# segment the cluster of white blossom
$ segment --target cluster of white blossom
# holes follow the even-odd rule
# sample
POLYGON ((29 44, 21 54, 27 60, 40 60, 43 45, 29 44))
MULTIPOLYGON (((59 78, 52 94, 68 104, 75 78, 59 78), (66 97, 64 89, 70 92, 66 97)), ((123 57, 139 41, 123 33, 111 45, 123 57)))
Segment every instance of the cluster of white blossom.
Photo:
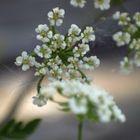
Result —
POLYGON ((50 100, 54 101, 54 97, 56 93, 59 93, 60 95, 65 97, 66 99, 65 103, 58 102, 58 103, 63 111, 64 110, 70 111, 76 115, 86 119, 87 117, 89 120, 93 120, 101 122, 109 122, 112 120, 118 120, 122 122, 126 121, 125 120, 125 116, 122 113, 121 111, 116 105, 113 99, 113 97, 108 94, 105 90, 100 88, 95 85, 94 86, 86 83, 83 83, 79 81, 75 80, 70 81, 64 80, 66 81, 56 81, 49 84, 47 88, 41 90, 42 92, 41 91, 40 97, 34 97, 34 104, 35 104, 39 106, 44 106, 42 105, 46 104, 46 100, 50 99, 50 100))
POLYGON ((70 0, 70 4, 74 6, 74 7, 78 7, 83 8, 85 6, 86 2, 86 0, 70 0))
POLYGON ((94 4, 95 8, 102 10, 108 10, 110 7, 110 0, 94 0, 94 4))
POLYGON ((139 26, 140 28, 140 12, 136 12, 133 18, 135 21, 138 27, 139 26))
POLYGON ((65 11, 64 10, 57 7, 48 13, 48 18, 50 22, 50 25, 42 24, 38 25, 38 26, 35 30, 37 34, 37 38, 40 42, 41 40, 42 45, 37 45, 34 50, 34 51, 29 54, 26 53, 28 52, 24 52, 23 51, 22 56, 17 57, 16 62, 17 66, 21 66, 24 71, 30 68, 31 66, 35 68, 35 75, 37 76, 46 75, 52 78, 57 79, 61 79, 65 78, 72 79, 76 79, 87 80, 83 73, 81 69, 93 69, 99 66, 100 62, 98 58, 95 56, 87 57, 86 54, 90 49, 88 43, 95 40, 95 37, 93 28, 88 26, 82 31, 77 25, 73 24, 71 26, 68 30, 68 32, 66 35, 62 35, 57 29, 55 26, 59 26, 62 24, 65 11))
MULTIPOLYGON (((110 7, 110 0, 94 0, 94 7, 101 10, 108 10, 110 7)), ((78 7, 83 8, 85 5, 87 1, 85 0, 70 0, 70 4, 74 6, 74 7, 78 7)))
POLYGON ((54 26, 54 25, 58 26, 62 26, 61 25, 63 22, 62 18, 64 18, 65 11, 63 10, 65 9, 60 9, 57 7, 52 10, 53 11, 48 12, 48 19, 50 23, 50 25, 54 26))
POLYGON ((115 40, 117 44, 117 46, 123 46, 129 44, 129 43, 131 40, 131 36, 128 32, 124 32, 120 31, 116 33, 113 35, 114 42, 115 40))
MULTIPOLYGON (((136 52, 138 53, 135 53, 134 60, 135 65, 138 67, 140 67, 140 51, 136 52)), ((140 44, 139 43, 139 45, 140 45, 140 44)))
POLYGON ((114 19, 117 20, 118 20, 118 24, 123 26, 124 24, 124 26, 129 24, 129 23, 131 19, 129 16, 129 14, 125 12, 121 13, 120 11, 117 11, 113 16, 114 19))
POLYGON ((113 35, 113 39, 116 43, 118 47, 120 47, 126 45, 128 46, 128 50, 126 56, 120 63, 121 67, 121 72, 125 73, 126 74, 130 74, 128 73, 132 72, 134 65, 137 67, 140 67, 140 13, 138 12, 136 12, 131 18, 128 13, 124 12, 122 13, 118 11, 113 15, 113 19, 118 20, 118 25, 119 25, 122 27, 122 31, 120 31, 116 33, 113 35), (129 57, 130 54, 133 54, 134 56, 134 57, 132 61, 129 57))
POLYGON ((51 99, 56 93, 56 89, 54 87, 50 86, 50 83, 49 86, 41 86, 39 94, 37 94, 37 95, 33 97, 33 104, 38 106, 41 107, 47 104, 48 99, 51 99))
POLYGON ((133 62, 131 59, 130 61, 128 57, 124 57, 124 59, 120 62, 121 72, 121 73, 126 74, 126 75, 131 73, 133 70, 133 62))
POLYGON ((31 56, 28 55, 26 51, 23 51, 20 57, 19 55, 16 59, 15 65, 16 64, 18 66, 22 66, 22 70, 25 71, 29 69, 31 67, 35 66, 36 64, 35 58, 31 56))
MULTIPOLYGON (((94 56, 87 57, 86 55, 90 48, 88 43, 95 40, 95 37, 93 28, 88 26, 82 31, 76 24, 72 24, 65 35, 61 34, 56 27, 61 25, 63 23, 63 19, 65 11, 57 7, 48 13, 48 19, 51 25, 44 24, 40 24, 35 30, 37 34, 37 38, 41 43, 35 47, 33 51, 28 55, 26 51, 22 52, 21 56, 17 56, 15 64, 18 66, 22 66, 22 70, 25 71, 31 67, 35 67, 35 76, 39 76, 39 80, 37 84, 37 95, 33 97, 33 104, 34 104, 40 107, 46 104, 48 99, 56 103, 58 103, 63 111, 70 111, 76 115, 80 119, 87 119, 96 121, 101 122, 109 122, 113 120, 118 120, 121 122, 125 122, 125 117, 115 103, 112 96, 111 96, 104 90, 96 86, 91 86, 87 77, 82 70, 84 69, 91 70, 99 66, 100 62, 98 58, 94 56), (54 80, 49 83, 48 86, 42 86, 42 80, 46 76, 54 80), (57 93, 67 99, 65 102, 56 101, 54 97, 57 93)), ((99 0, 95 0, 96 3, 102 5, 98 8, 103 9, 107 9, 105 5, 110 2, 110 0, 100 0, 100 3, 99 0)), ((130 43, 126 39, 130 35, 125 34, 115 38, 117 38, 125 43, 130 43)), ((83 7, 86 1, 85 0, 82 4, 77 6, 83 7)), ((134 58, 138 60, 140 55, 138 55, 134 58)), ((122 63, 122 66, 128 65, 122 63)), ((74 0, 70 3, 74 4, 74 0)), ((136 45, 138 43, 132 43, 136 45)), ((82 2, 78 0, 77 2, 82 2)), ((134 46, 132 47, 139 48, 134 46)), ((97 8, 99 7, 96 5, 97 8)))

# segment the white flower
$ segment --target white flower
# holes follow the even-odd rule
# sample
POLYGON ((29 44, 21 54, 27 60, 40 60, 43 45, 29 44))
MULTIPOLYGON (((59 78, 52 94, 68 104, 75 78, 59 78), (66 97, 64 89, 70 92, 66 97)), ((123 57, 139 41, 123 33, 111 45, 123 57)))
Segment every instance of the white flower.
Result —
POLYGON ((44 96, 45 98, 49 99, 53 98, 56 93, 56 92, 55 88, 52 87, 48 85, 49 86, 42 86, 40 90, 40 95, 44 96))
POLYGON ((76 24, 72 24, 69 30, 68 31, 68 35, 72 35, 76 36, 80 34, 81 30, 76 24))
POLYGON ((58 56, 54 57, 56 58, 49 59, 47 65, 52 68, 55 69, 57 69, 59 65, 60 66, 62 63, 62 61, 60 57, 58 56))
POLYGON ((99 89, 95 84, 93 87, 91 86, 92 87, 88 86, 88 91, 87 89, 86 93, 88 96, 89 100, 93 103, 98 105, 99 103, 100 105, 100 98, 99 98, 102 94, 101 90, 102 92, 101 88, 99 91, 99 89), (91 93, 91 91, 92 91, 92 92, 91 93))
POLYGON ((73 69, 75 67, 72 65, 71 69, 69 69, 66 73, 66 78, 71 79, 78 79, 80 76, 79 72, 77 70, 73 69))
POLYGON ((53 33, 46 24, 42 24, 38 25, 38 26, 35 30, 38 34, 36 38, 41 41, 45 43, 45 42, 49 42, 53 35, 53 33))
POLYGON ((55 34, 53 37, 53 42, 51 43, 51 47, 54 48, 55 51, 58 47, 59 48, 65 49, 66 45, 65 41, 63 40, 65 39, 64 35, 59 34, 55 34))
POLYGON ((110 0, 94 0, 94 4, 95 8, 99 8, 101 10, 106 10, 110 8, 110 0))
POLYGON ((134 62, 137 67, 140 67, 140 51, 136 52, 136 53, 134 57, 134 62))
POLYGON ((127 44, 129 44, 129 43, 131 39, 131 35, 129 33, 125 32, 122 32, 120 31, 116 33, 113 35, 113 40, 116 41, 118 47, 119 46, 123 46, 127 44))
POLYGON ((125 122, 126 120, 125 116, 124 116, 119 108, 115 105, 112 107, 113 115, 114 117, 121 122, 125 122))
MULTIPOLYGON (((110 8, 110 0, 94 0, 94 4, 95 8, 97 8, 101 10, 106 10, 110 8)), ((85 0, 70 0, 70 4, 74 6, 74 7, 78 7, 83 8, 85 5, 87 1, 85 0)))
POLYGON ((99 66, 100 65, 100 61, 96 56, 93 56, 89 57, 84 57, 83 60, 85 63, 82 65, 81 66, 82 68, 87 69, 91 69, 91 70, 99 66))
POLYGON ((39 69, 39 67, 35 73, 35 76, 46 75, 46 74, 48 70, 46 67, 42 67, 42 68, 39 69))
POLYGON ((50 71, 51 76, 56 79, 60 79, 58 80, 62 79, 63 75, 63 73, 62 69, 56 66, 57 67, 55 67, 52 69, 50 71))
POLYGON ((90 49, 89 50, 89 45, 87 44, 78 44, 78 47, 75 47, 73 50, 74 56, 79 57, 80 56, 84 56, 90 49))
POLYGON ((140 12, 136 12, 134 15, 133 19, 135 20, 136 24, 136 25, 140 27, 140 12))
POLYGON ((68 102, 70 110, 75 114, 78 115, 82 115, 87 113, 87 103, 86 99, 82 99, 80 100, 73 98, 69 99, 69 102, 68 102))
POLYGON ((48 69, 43 62, 42 64, 39 63, 36 67, 36 69, 35 76, 46 75, 47 71, 48 73, 48 69))
POLYGON ((48 60, 47 65, 49 68, 49 72, 51 77, 57 79, 62 79, 63 75, 63 69, 62 64, 63 66, 62 61, 59 56, 55 56, 57 57, 48 60))
POLYGON ((119 46, 123 46, 128 44, 129 46, 127 50, 127 54, 123 61, 120 62, 121 72, 125 74, 127 74, 131 73, 133 69, 133 65, 135 64, 135 66, 140 67, 140 57, 139 53, 140 49, 139 29, 140 25, 140 12, 136 12, 133 17, 129 17, 129 14, 125 12, 121 13, 118 10, 113 16, 114 19, 117 20, 118 20, 119 25, 122 25, 122 30, 126 32, 121 32, 121 31, 114 34, 113 37, 114 41, 116 41, 118 47, 119 46), (134 59, 133 60, 129 60, 128 56, 131 56, 131 53, 134 57, 134 59))
POLYGON ((85 6, 86 0, 70 0, 70 4, 74 6, 74 7, 78 7, 83 8, 85 6))
POLYGON ((16 58, 16 62, 14 63, 18 66, 21 66, 22 64, 22 70, 24 71, 28 70, 28 69, 36 64, 35 58, 31 56, 28 55, 26 51, 23 51, 21 56, 19 56, 16 58))
POLYGON ((130 18, 128 15, 129 14, 125 12, 121 13, 119 12, 121 11, 117 11, 113 16, 113 19, 118 20, 118 24, 123 26, 128 25, 131 19, 130 18))
POLYGON ((95 39, 93 28, 87 26, 85 30, 82 31, 77 25, 73 24, 71 26, 68 30, 66 34, 67 35, 62 35, 56 28, 56 26, 60 25, 61 21, 64 16, 64 10, 57 7, 48 13, 48 18, 50 22, 49 26, 45 24, 41 24, 35 29, 38 34, 37 35, 37 39, 41 41, 42 44, 36 46, 32 52, 28 55, 24 57, 20 56, 17 60, 16 65, 24 67, 21 69, 25 70, 29 69, 32 66, 34 66, 35 72, 35 76, 39 76, 46 75, 52 80, 52 79, 56 79, 58 80, 66 78, 71 79, 76 79, 84 82, 88 80, 83 71, 79 70, 82 68, 87 68, 89 69, 93 67, 94 69, 99 62, 97 59, 92 60, 91 58, 87 59, 89 61, 83 61, 84 57, 86 54, 90 49, 89 44, 88 46, 89 41, 94 41, 95 39), (23 62, 23 57, 26 61, 23 62), (35 57, 37 61, 35 63, 35 57))
POLYGON ((62 18, 63 18, 65 13, 64 9, 61 9, 58 7, 54 8, 53 10, 48 13, 48 19, 50 23, 52 26, 56 25, 57 26, 61 26, 61 25, 63 22, 62 18))
POLYGON ((41 107, 47 104, 47 100, 49 99, 53 99, 53 98, 56 93, 56 89, 54 87, 47 85, 49 86, 41 86, 40 91, 37 96, 34 96, 33 99, 33 104, 37 105, 37 106, 41 107))
POLYGON ((108 107, 104 105, 103 106, 102 105, 98 111, 98 115, 99 115, 100 122, 105 123, 106 123, 110 122, 112 114, 112 111, 106 108, 108 108, 108 107))
POLYGON ((99 121, 102 122, 109 122, 112 120, 118 120, 122 122, 126 121, 125 120, 125 117, 120 110, 116 105, 113 99, 113 97, 108 94, 105 90, 100 88, 95 85, 92 86, 88 84, 84 83, 81 82, 76 80, 72 80, 68 81, 69 80, 66 80, 62 81, 56 81, 52 83, 50 83, 50 86, 55 88, 58 92, 60 94, 66 98, 67 98, 67 103, 68 103, 65 107, 70 109, 70 111, 76 115, 83 115, 87 119, 90 112, 90 117, 89 120, 93 114, 93 119, 95 119, 94 116, 97 115, 99 121))
POLYGON ((37 33, 48 32, 49 29, 47 25, 45 24, 42 24, 38 25, 38 26, 35 30, 37 33))
POLYGON ((135 49, 133 50, 139 51, 140 49, 140 39, 139 38, 137 39, 134 38, 130 44, 129 47, 131 49, 135 49))
POLYGON ((33 99, 33 104, 38 106, 41 107, 47 104, 47 98, 45 98, 45 97, 41 95, 36 95, 38 96, 34 96, 33 99))
POLYGON ((83 32, 82 34, 81 32, 82 42, 84 43, 88 43, 90 41, 94 41, 95 39, 94 31, 92 27, 86 27, 86 28, 83 32))
POLYGON ((72 24, 69 30, 68 31, 68 41, 67 39, 68 43, 68 46, 75 45, 75 44, 78 40, 79 42, 81 38, 80 35, 79 37, 81 30, 76 24, 72 24))
POLYGON ((127 58, 129 57, 124 57, 123 61, 120 62, 121 72, 122 73, 127 75, 131 73, 133 69, 133 62, 132 61, 127 58))
POLYGON ((137 31, 138 31, 138 30, 137 26, 133 24, 129 24, 127 30, 128 33, 133 34, 137 31))
POLYGON ((37 45, 35 49, 34 50, 34 51, 39 57, 44 58, 42 57, 46 58, 50 58, 52 53, 51 49, 47 46, 44 44, 41 46, 37 45))
POLYGON ((113 19, 118 20, 120 17, 120 13, 121 15, 120 11, 118 11, 114 14, 113 15, 113 19))

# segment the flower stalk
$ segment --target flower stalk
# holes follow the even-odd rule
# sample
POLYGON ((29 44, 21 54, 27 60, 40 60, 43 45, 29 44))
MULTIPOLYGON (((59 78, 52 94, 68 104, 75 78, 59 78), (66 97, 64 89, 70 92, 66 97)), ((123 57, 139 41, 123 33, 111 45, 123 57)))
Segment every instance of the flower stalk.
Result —
POLYGON ((40 94, 41 84, 45 76, 46 75, 42 75, 39 79, 39 80, 37 84, 37 93, 40 94))
POLYGON ((77 140, 82 140, 83 138, 83 120, 80 120, 78 123, 78 135, 77 140))

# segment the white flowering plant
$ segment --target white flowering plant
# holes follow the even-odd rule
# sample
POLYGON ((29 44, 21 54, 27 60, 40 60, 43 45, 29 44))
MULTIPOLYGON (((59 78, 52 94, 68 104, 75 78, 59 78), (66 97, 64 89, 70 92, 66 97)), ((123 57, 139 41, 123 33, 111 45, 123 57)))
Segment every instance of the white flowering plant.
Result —
POLYGON ((122 31, 119 31, 113 35, 113 39, 116 43, 118 47, 120 47, 127 46, 127 50, 126 55, 122 61, 120 62, 121 72, 125 74, 128 74, 132 72, 134 66, 139 67, 140 67, 140 12, 136 12, 132 17, 126 12, 122 12, 118 11, 113 15, 113 19, 118 21, 118 25, 122 27, 122 31))
POLYGON ((22 52, 21 56, 17 56, 15 64, 18 66, 21 66, 23 71, 30 69, 31 67, 35 70, 34 75, 39 78, 37 85, 37 94, 33 98, 33 104, 34 104, 40 107, 46 105, 48 100, 57 103, 59 106, 60 110, 67 112, 68 111, 73 113, 77 118, 79 122, 78 129, 78 140, 82 140, 82 135, 83 121, 86 119, 96 122, 103 122, 118 121, 123 122, 125 121, 125 117, 114 101, 112 96, 108 94, 105 90, 91 84, 91 82, 84 72, 83 70, 93 70, 100 65, 100 61, 97 56, 93 56, 87 57, 86 53, 90 50, 89 43, 90 42, 95 40, 95 36, 93 28, 88 26, 82 31, 76 24, 72 24, 65 35, 61 34, 58 27, 62 25, 65 12, 64 9, 59 9, 61 8, 57 7, 51 10, 48 14, 49 25, 45 24, 40 24, 35 30, 37 34, 37 40, 39 40, 41 45, 37 45, 32 52, 28 53, 25 51, 22 52), (58 94, 64 98, 66 98, 64 102, 56 100, 55 95, 58 94), (42 81, 46 76, 48 78, 49 84, 45 86, 42 85, 42 81))
POLYGON ((35 69, 35 76, 39 76, 39 77, 47 75, 49 77, 53 80, 54 79, 59 79, 59 80, 64 78, 73 79, 79 79, 83 80, 88 81, 88 80, 84 74, 81 69, 91 69, 91 70, 99 66, 100 62, 98 58, 94 56, 87 57, 86 54, 90 49, 88 42, 96 40, 95 39, 95 37, 93 28, 88 26, 82 31, 77 25, 73 24, 71 26, 68 30, 67 34, 66 35, 62 35, 58 30, 56 27, 61 25, 63 21, 61 17, 64 17, 64 10, 57 7, 57 8, 52 9, 54 10, 48 13, 48 17, 50 24, 49 26, 45 24, 40 24, 35 30, 37 33, 37 38, 41 43, 41 45, 37 45, 33 51, 29 54, 26 53, 28 52, 23 51, 21 56, 17 57, 16 60, 15 64, 18 66, 22 66, 22 70, 25 71, 29 69, 30 67, 34 67, 35 69))
POLYGON ((89 83, 84 83, 78 80, 63 80, 61 81, 55 81, 50 83, 46 86, 41 87, 41 89, 40 96, 43 97, 44 100, 33 97, 34 99, 34 104, 41 106, 45 104, 48 99, 60 105, 60 110, 67 111, 69 111, 76 115, 80 122, 81 120, 88 119, 97 122, 109 122, 112 120, 120 120, 118 121, 123 122, 125 121, 125 117, 121 112, 121 110, 117 107, 115 101, 114 103, 113 97, 108 94, 104 89, 100 88, 95 85, 87 84, 89 83), (58 99, 56 102, 55 96, 57 93, 61 96, 66 99, 65 102, 58 101, 58 99))
MULTIPOLYGON (((110 0, 95 0, 93 1, 94 3, 94 7, 101 10, 106 10, 110 8, 110 0)), ((74 6, 74 7, 78 7, 83 8, 85 5, 87 1, 85 0, 70 0, 70 4, 74 6)))
MULTIPOLYGON (((94 8, 98 9, 102 11, 110 9, 111 5, 117 5, 122 3, 124 1, 122 0, 93 0, 93 2, 94 8)), ((83 8, 87 2, 87 0, 70 0, 70 4, 75 7, 78 7, 83 8)))

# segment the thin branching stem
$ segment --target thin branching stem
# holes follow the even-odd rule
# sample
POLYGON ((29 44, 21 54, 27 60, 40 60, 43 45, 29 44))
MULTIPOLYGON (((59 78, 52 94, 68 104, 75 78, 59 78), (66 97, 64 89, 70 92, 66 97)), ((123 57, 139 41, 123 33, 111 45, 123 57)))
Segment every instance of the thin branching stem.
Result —
POLYGON ((81 75, 84 80, 85 78, 85 82, 89 84, 89 82, 86 75, 79 69, 78 70, 81 75))
POLYGON ((40 93, 41 85, 42 82, 45 76, 46 75, 42 75, 39 79, 39 80, 37 84, 37 89, 38 95, 40 93))

